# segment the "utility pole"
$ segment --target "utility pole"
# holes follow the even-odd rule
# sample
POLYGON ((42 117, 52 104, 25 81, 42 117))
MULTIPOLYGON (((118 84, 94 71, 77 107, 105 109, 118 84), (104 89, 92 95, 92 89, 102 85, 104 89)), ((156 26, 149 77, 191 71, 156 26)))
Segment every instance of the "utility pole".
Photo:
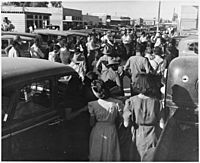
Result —
POLYGON ((161 1, 159 1, 158 11, 157 24, 157 33, 159 31, 159 27, 160 17, 160 11, 161 1))

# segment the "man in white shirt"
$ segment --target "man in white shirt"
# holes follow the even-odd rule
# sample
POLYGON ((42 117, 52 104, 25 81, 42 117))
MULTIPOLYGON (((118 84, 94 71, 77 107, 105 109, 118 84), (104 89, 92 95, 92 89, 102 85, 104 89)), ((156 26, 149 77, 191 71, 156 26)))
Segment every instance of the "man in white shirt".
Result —
POLYGON ((34 40, 34 44, 33 44, 30 49, 30 53, 32 58, 36 58, 43 59, 45 56, 43 52, 41 50, 39 46, 40 45, 40 41, 39 38, 37 38, 34 40))
POLYGON ((112 36, 111 31, 107 31, 106 34, 106 36, 105 34, 102 38, 101 36, 101 40, 103 43, 107 43, 111 45, 112 46, 114 46, 111 40, 112 40, 112 36))
POLYGON ((140 47, 140 52, 142 56, 145 56, 145 52, 147 45, 147 37, 145 32, 143 31, 139 39, 140 47))
POLYGON ((129 34, 130 30, 128 29, 129 30, 125 29, 125 32, 121 39, 122 39, 122 41, 126 50, 126 56, 128 59, 131 55, 132 57, 132 52, 133 48, 132 45, 132 41, 133 41, 130 32, 129 34))
POLYGON ((15 40, 14 42, 13 40, 12 46, 8 53, 8 57, 20 57, 19 46, 20 46, 18 42, 15 40))

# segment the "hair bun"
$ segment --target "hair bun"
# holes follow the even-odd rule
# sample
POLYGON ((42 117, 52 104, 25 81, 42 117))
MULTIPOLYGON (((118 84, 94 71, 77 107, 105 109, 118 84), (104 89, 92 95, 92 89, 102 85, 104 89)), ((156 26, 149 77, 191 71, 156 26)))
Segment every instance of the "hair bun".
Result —
POLYGON ((109 93, 109 91, 106 87, 104 82, 102 81, 104 80, 95 80, 91 83, 91 87, 99 99, 100 98, 104 98, 108 97, 109 93))

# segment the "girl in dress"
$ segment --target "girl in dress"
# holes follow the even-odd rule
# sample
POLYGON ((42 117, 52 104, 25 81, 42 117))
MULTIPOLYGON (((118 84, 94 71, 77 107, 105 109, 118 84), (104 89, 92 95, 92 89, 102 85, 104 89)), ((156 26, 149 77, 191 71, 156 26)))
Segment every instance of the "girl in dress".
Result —
POLYGON ((137 85, 137 90, 139 94, 130 98, 126 100, 123 114, 124 122, 124 126, 127 127, 132 124, 131 133, 132 131, 132 139, 133 149, 137 148, 136 149, 136 151, 130 153, 130 154, 135 156, 131 157, 139 161, 143 160, 145 155, 147 155, 148 151, 152 151, 152 148, 155 148, 161 131, 160 125, 161 115, 161 110, 162 106, 160 100, 156 97, 157 93, 157 88, 155 83, 152 78, 151 79, 148 75, 142 74, 138 76, 137 85))
POLYGON ((115 99, 109 97, 109 90, 105 87, 105 83, 101 80, 94 80, 91 85, 93 93, 99 99, 88 103, 88 107, 90 115, 90 122, 92 126, 94 126, 92 130, 90 135, 89 148, 89 160, 92 161, 120 161, 120 151, 118 137, 115 123, 117 116, 118 118, 119 112, 123 110, 123 105, 122 101, 115 99))

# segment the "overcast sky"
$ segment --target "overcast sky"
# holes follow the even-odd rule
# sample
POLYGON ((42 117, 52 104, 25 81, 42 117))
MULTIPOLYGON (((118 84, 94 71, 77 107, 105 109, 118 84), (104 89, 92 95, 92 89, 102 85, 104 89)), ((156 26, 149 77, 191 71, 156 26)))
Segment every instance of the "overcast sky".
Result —
MULTIPOLYGON (((94 13, 104 13, 109 14, 112 16, 128 16, 132 18, 140 18, 153 19, 155 16, 157 19, 158 11, 158 7, 159 1, 157 0, 124 0, 126 1, 118 0, 92 0, 94 1, 88 0, 64 0, 63 2, 63 6, 67 8, 77 9, 82 10, 83 15, 84 14, 89 13, 89 14, 94 13)), ((161 18, 172 20, 172 18, 174 8, 176 12, 178 9, 177 9, 180 4, 194 2, 198 2, 195 0, 173 0, 175 1, 169 0, 161 0, 161 14, 160 12, 161 18)))

